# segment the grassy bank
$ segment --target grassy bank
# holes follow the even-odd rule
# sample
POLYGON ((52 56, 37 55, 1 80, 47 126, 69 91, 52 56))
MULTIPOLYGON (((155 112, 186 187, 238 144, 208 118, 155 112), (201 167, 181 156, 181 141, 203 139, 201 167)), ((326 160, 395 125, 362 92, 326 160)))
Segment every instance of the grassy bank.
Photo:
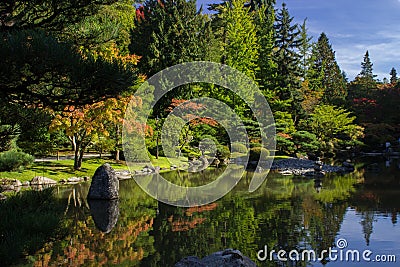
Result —
MULTIPOLYGON (((73 170, 73 160, 64 160, 54 161, 36 162, 31 166, 20 172, 0 172, 0 178, 17 179, 22 182, 29 181, 36 176, 44 176, 52 179, 56 181, 73 177, 82 177, 87 176, 91 177, 99 166, 105 163, 109 163, 114 169, 129 169, 123 161, 118 163, 114 160, 102 158, 91 158, 89 159, 84 159, 83 161, 81 170, 73 170)), ((159 157, 159 159, 152 159, 153 165, 162 168, 170 168, 170 163, 166 157, 159 157)), ((181 158, 172 161, 172 164, 179 165, 186 161, 187 163, 187 159, 181 158)), ((141 170, 146 164, 144 163, 136 163, 132 170, 141 170)), ((275 160, 283 159, 289 157, 283 156, 276 156, 275 160)))
MULTIPOLYGON (((45 161, 43 162, 36 162, 31 166, 26 168, 22 171, 18 172, 0 172, 0 178, 17 179, 22 182, 29 181, 36 176, 44 176, 52 179, 58 181, 62 179, 66 179, 72 177, 82 177, 87 176, 91 177, 99 166, 105 163, 109 163, 114 169, 129 169, 123 161, 118 163, 114 160, 99 158, 92 158, 88 159, 84 159, 83 161, 81 170, 73 170, 74 160, 45 161)), ((166 157, 161 157, 157 159, 152 160, 153 165, 163 168, 169 168, 170 165, 166 157)), ((147 164, 143 163, 139 163, 134 166, 133 170, 140 170, 147 164)), ((181 162, 177 161, 172 163, 177 165, 181 162)))

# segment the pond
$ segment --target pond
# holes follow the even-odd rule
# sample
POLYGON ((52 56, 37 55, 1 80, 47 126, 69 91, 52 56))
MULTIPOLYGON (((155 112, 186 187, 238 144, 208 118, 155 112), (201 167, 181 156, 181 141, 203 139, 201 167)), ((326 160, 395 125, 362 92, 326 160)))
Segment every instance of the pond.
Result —
MULTIPOLYGON (((316 183, 313 179, 299 178, 271 173, 261 188, 252 193, 247 193, 248 179, 242 179, 234 190, 218 201, 204 206, 187 208, 177 208, 158 202, 145 194, 133 180, 120 181, 120 201, 106 204, 87 203, 86 197, 90 183, 56 188, 51 201, 44 200, 46 209, 36 211, 34 221, 18 210, 21 205, 14 204, 14 213, 19 214, 20 218, 15 218, 15 225, 7 230, 3 227, 0 255, 0 265, 57 266, 172 266, 182 258, 192 255, 202 257, 227 248, 236 248, 261 266, 379 266, 377 260, 388 261, 381 266, 399 266, 394 260, 400 261, 400 228, 399 224, 400 200, 400 161, 396 158, 388 162, 374 158, 359 163, 355 172, 344 176, 330 175, 316 183), (25 250, 25 255, 17 260, 10 255, 25 250), (40 232, 40 223, 47 224, 44 233, 40 232), (280 249, 287 254, 277 254, 280 249), (361 260, 357 261, 356 249, 361 260), (317 259, 312 256, 311 251, 315 252, 317 259)), ((198 176, 213 177, 219 175, 222 170, 207 170, 198 176)), ((168 173, 168 177, 173 180, 179 173, 168 173)), ((12 218, 2 218, 3 222, 13 222, 12 218)))

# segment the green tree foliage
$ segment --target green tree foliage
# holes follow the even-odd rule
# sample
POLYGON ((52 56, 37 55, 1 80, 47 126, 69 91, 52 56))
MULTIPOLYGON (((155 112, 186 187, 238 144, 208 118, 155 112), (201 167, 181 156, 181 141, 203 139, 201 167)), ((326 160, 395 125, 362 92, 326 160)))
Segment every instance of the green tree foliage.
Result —
POLYGON ((395 68, 393 67, 390 72, 390 83, 392 84, 396 84, 398 81, 397 72, 395 68))
POLYGON ((347 87, 341 71, 336 61, 335 57, 335 53, 332 48, 328 38, 325 33, 322 33, 312 51, 312 59, 314 63, 311 69, 312 75, 314 79, 309 81, 314 84, 315 87, 321 86, 324 93, 322 99, 324 103, 329 104, 342 104, 345 99, 347 95, 347 87))
POLYGON ((196 1, 176 0, 178 1, 167 0, 163 1, 147 0, 143 5, 137 9, 137 16, 135 26, 131 36, 131 42, 130 49, 131 53, 141 56, 139 67, 140 71, 148 76, 150 76, 166 68, 180 63, 198 60, 202 60, 206 58, 207 37, 210 33, 209 30, 207 17, 196 10, 196 1))
POLYGON ((63 30, 68 26, 82 21, 85 17, 95 14, 101 6, 110 4, 115 2, 118 0, 83 0, 79 1, 73 0, 21 0, 17 1, 13 0, 5 0, 0 3, 0 31, 9 31, 17 29, 35 29, 39 28, 59 32, 63 30))
POLYGON ((349 97, 351 101, 357 98, 371 98, 374 94, 377 88, 377 83, 375 79, 376 75, 373 74, 373 64, 370 59, 369 53, 367 50, 364 56, 363 61, 361 64, 361 71, 354 80, 350 83, 349 90, 349 97))
POLYGON ((275 35, 274 23, 275 21, 275 11, 273 5, 263 5, 256 11, 255 18, 255 22, 256 26, 259 45, 258 71, 257 72, 256 78, 264 94, 270 102, 274 102, 278 97, 275 92, 274 87, 277 70, 277 64, 274 59, 275 35))
MULTIPOLYGON (((224 28, 224 35, 222 39, 222 43, 223 51, 221 61, 226 64, 240 71, 255 80, 257 65, 259 54, 259 45, 257 37, 256 26, 254 22, 254 14, 249 12, 244 0, 233 0, 220 7, 220 12, 218 16, 224 28)), ((243 115, 245 112, 245 103, 231 91, 228 96, 225 88, 219 88, 220 96, 225 96, 224 99, 237 113, 243 115)), ((240 88, 245 91, 249 89, 244 88, 240 88)))
POLYGON ((358 144, 360 138, 363 137, 363 128, 354 123, 356 117, 351 115, 347 110, 331 105, 320 105, 315 108, 313 115, 311 114, 308 124, 311 132, 316 135, 321 144, 322 149, 326 152, 334 152, 334 150, 345 146, 358 144))
POLYGON ((293 19, 290 15, 285 3, 283 3, 281 8, 276 15, 276 21, 274 26, 275 30, 275 53, 274 57, 277 65, 277 71, 276 84, 274 89, 280 100, 281 107, 277 106, 277 109, 283 111, 291 111, 295 118, 302 114, 301 104, 300 106, 301 98, 300 90, 301 84, 300 56, 297 52, 301 44, 299 39, 300 31, 297 24, 292 25, 293 19))
POLYGON ((225 43, 223 43, 224 51, 225 63, 230 66, 242 72, 253 79, 255 79, 255 71, 257 64, 259 53, 259 44, 257 38, 256 27, 254 23, 253 14, 248 12, 248 8, 244 8, 245 0, 232 0, 224 6, 220 15, 224 22, 226 29, 225 43))
POLYGON ((134 26, 135 18, 136 14, 133 0, 121 0, 109 5, 101 6, 95 14, 86 17, 79 22, 68 26, 63 32, 62 37, 71 41, 83 52, 102 56, 106 58, 113 57, 113 49, 117 48, 119 53, 125 55, 129 53, 128 45, 130 44, 130 33, 134 26))
POLYGON ((292 139, 294 143, 296 148, 296 152, 301 153, 313 153, 318 151, 319 147, 319 143, 315 134, 305 131, 298 131, 292 134, 292 139))
POLYGON ((363 61, 361 64, 361 71, 359 75, 359 76, 363 78, 368 79, 371 81, 377 76, 373 74, 373 64, 370 59, 369 52, 367 50, 364 56, 363 61))
POLYGON ((293 141, 292 140, 292 135, 296 130, 292 115, 288 112, 284 112, 278 111, 274 114, 276 125, 276 130, 277 134, 276 139, 276 145, 278 150, 286 154, 290 154, 294 153, 295 149, 295 145, 293 141))
POLYGON ((23 168, 33 163, 34 160, 33 156, 30 155, 26 153, 15 150, 8 150, 10 151, 1 152, 0 155, 0 170, 1 172, 8 171, 19 171, 23 168))
POLYGON ((128 90, 134 84, 136 76, 133 69, 127 68, 119 62, 110 62, 101 58, 95 59, 90 56, 82 58, 69 43, 61 43, 55 38, 40 31, 21 31, 11 34, 3 34, 0 41, 0 55, 2 59, 0 71, 0 85, 1 89, 0 98, 6 101, 38 105, 42 105, 59 108, 69 103, 79 104, 95 102, 105 97, 111 97, 128 90))
POLYGON ((307 19, 306 18, 300 28, 300 33, 299 37, 300 43, 299 50, 300 62, 302 73, 302 77, 304 81, 307 77, 307 75, 308 71, 312 64, 312 61, 310 60, 311 56, 311 49, 313 46, 311 42, 313 38, 308 35, 308 30, 306 25, 306 21, 307 19))

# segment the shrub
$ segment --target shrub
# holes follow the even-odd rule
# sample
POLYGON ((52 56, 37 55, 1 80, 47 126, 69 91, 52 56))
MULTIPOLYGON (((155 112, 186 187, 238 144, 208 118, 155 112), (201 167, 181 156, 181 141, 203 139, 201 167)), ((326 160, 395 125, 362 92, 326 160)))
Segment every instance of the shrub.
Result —
POLYGON ((254 147, 250 149, 249 154, 249 161, 255 161, 262 160, 266 160, 266 158, 260 158, 261 154, 261 153, 265 153, 265 154, 267 158, 270 154, 269 152, 266 148, 260 147, 254 147))
POLYGON ((309 132, 305 131, 299 131, 292 134, 293 140, 293 142, 296 144, 296 148, 297 152, 302 153, 313 153, 318 151, 320 145, 315 135, 309 132))
POLYGON ((236 143, 232 143, 231 148, 232 152, 237 152, 246 154, 248 151, 247 147, 245 147, 247 146, 241 143, 235 142, 236 143))
POLYGON ((34 157, 26 153, 13 150, 4 152, 0 153, 0 171, 15 171, 27 166, 33 163, 34 159, 34 157))
POLYGON ((217 158, 222 159, 226 159, 230 157, 230 151, 228 147, 223 145, 217 145, 217 158))

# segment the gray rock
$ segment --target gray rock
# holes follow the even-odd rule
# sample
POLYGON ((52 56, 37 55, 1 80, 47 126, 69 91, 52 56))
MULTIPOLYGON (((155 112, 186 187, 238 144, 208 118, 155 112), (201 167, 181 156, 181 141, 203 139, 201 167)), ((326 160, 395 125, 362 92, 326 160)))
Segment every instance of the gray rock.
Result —
POLYGON ((182 260, 175 264, 175 267, 206 267, 206 265, 200 261, 202 260, 197 257, 193 256, 188 256, 190 257, 183 258, 182 260))
POLYGON ((87 198, 90 199, 97 199, 110 200, 119 198, 119 181, 115 172, 113 168, 107 163, 98 168, 95 173, 93 177, 87 198))
POLYGON ((83 181, 84 179, 81 177, 71 177, 67 179, 67 183, 78 183, 83 181))
POLYGON ((354 165, 353 165, 350 163, 346 161, 344 162, 343 162, 342 166, 344 167, 346 171, 351 172, 353 172, 355 169, 354 165))
POLYGON ((0 193, 0 202, 1 200, 5 200, 8 198, 6 196, 0 193))
POLYGON ((22 186, 30 186, 30 182, 28 181, 26 181, 22 183, 22 186))
POLYGON ((126 170, 118 170, 118 171, 116 170, 115 172, 117 176, 118 179, 121 180, 131 179, 132 177, 132 173, 131 175, 130 171, 126 170))
POLYGON ((10 184, 4 184, 6 185, 1 185, 0 187, 2 192, 9 191, 14 191, 15 188, 14 185, 10 184))
POLYGON ((111 200, 101 200, 89 199, 88 202, 91 214, 94 222, 97 228, 101 231, 105 233, 109 233, 113 229, 117 222, 119 214, 119 202, 117 199, 111 200))
POLYGON ((256 267, 255 263, 247 257, 242 254, 239 250, 229 249, 225 249, 227 250, 217 252, 205 257, 201 260, 193 256, 187 257, 175 264, 175 267, 190 267, 194 266, 199 267, 256 267))
POLYGON ((14 187, 21 187, 22 185, 22 184, 19 180, 15 179, 14 178, 13 183, 14 187))
POLYGON ((37 176, 33 178, 30 182, 31 185, 50 185, 58 183, 56 181, 46 177, 41 176, 37 176))

